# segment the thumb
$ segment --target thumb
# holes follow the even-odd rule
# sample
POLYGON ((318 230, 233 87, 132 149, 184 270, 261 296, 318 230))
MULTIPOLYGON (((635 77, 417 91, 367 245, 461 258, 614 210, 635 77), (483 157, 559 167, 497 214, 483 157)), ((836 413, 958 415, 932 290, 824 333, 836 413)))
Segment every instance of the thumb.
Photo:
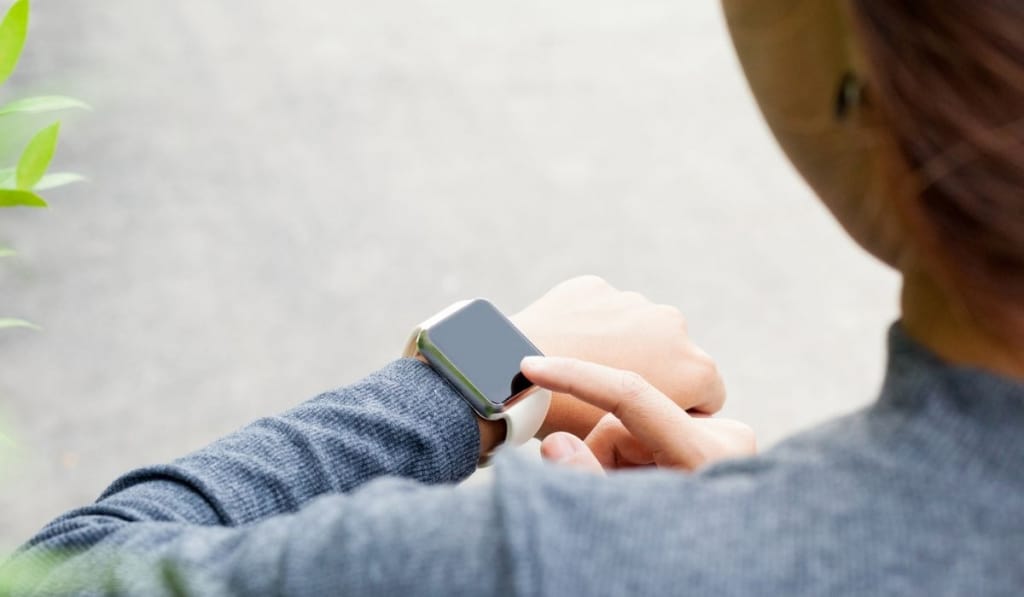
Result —
POLYGON ((583 440, 569 433, 563 432, 558 432, 550 435, 544 439, 541 445, 541 454, 545 460, 595 474, 604 474, 604 470, 597 458, 583 440))

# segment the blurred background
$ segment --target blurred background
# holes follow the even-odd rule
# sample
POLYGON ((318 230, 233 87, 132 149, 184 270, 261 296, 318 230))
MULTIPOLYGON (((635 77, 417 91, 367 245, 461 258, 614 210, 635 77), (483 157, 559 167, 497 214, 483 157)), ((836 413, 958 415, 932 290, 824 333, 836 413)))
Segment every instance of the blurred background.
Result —
POLYGON ((75 94, 96 109, 67 121, 57 166, 86 173, 93 182, 50 192, 51 210, 3 212, 0 241, 17 247, 21 256, 0 264, 0 308, 43 325, 44 331, 0 333, 0 423, 17 443, 0 476, 0 549, 13 547, 62 510, 92 501, 111 480, 132 467, 171 459, 261 416, 279 411, 329 388, 352 382, 396 356, 411 326, 456 299, 483 294, 513 312, 564 278, 590 272, 684 310, 694 338, 718 360, 731 392, 727 412, 755 426, 765 447, 802 428, 868 403, 881 382, 885 326, 896 317, 897 279, 853 246, 788 165, 758 116, 733 55, 717 3, 658 0, 485 0, 269 1, 50 0, 35 2, 33 26, 14 92, 75 94))

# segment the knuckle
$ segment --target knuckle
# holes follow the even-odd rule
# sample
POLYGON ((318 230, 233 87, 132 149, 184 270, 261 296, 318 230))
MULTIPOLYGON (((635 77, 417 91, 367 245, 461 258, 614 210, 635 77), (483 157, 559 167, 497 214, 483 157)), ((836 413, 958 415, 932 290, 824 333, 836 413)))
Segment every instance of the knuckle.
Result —
POLYGON ((718 419, 720 425, 726 428, 731 433, 739 435, 749 435, 754 433, 751 427, 745 423, 734 419, 718 419))
POLYGON ((650 302, 645 295, 636 291, 625 291, 620 293, 620 298, 625 302, 629 304, 640 305, 644 305, 650 302))
POLYGON ((717 364, 712 358, 702 351, 691 348, 688 352, 686 359, 681 363, 680 377, 686 380, 686 396, 699 398, 697 405, 701 412, 710 413, 716 412, 722 408, 726 398, 726 389, 717 364))
POLYGON ((691 348, 691 361, 693 366, 702 377, 719 377, 719 367, 717 362, 704 350, 694 345, 691 348))
POLYGON ((601 430, 602 433, 608 433, 612 430, 617 430, 622 427, 620 420, 613 413, 609 412, 604 414, 595 426, 593 431, 601 430))
POLYGON ((756 452, 756 434, 752 427, 739 421, 733 420, 728 420, 728 431, 732 439, 731 443, 737 452, 743 454, 752 453, 756 452))
POLYGON ((699 357, 699 363, 705 376, 712 377, 718 377, 720 372, 718 364, 715 360, 705 353, 702 353, 701 357, 699 357))
POLYGON ((593 274, 585 274, 572 279, 571 282, 583 287, 599 289, 600 288, 606 288, 611 286, 603 277, 593 274))
POLYGON ((655 306, 655 310, 658 316, 668 322, 681 328, 685 332, 688 326, 687 320, 684 314, 675 306, 666 304, 660 304, 655 306))
POLYGON ((712 361, 708 361, 701 365, 699 373, 700 384, 705 395, 718 397, 718 407, 720 408, 725 396, 724 384, 717 364, 712 361))
POLYGON ((636 372, 630 371, 626 371, 622 373, 620 380, 620 389, 622 397, 628 401, 631 402, 643 396, 647 390, 648 384, 644 377, 636 372))
POLYGON ((721 378, 721 372, 718 363, 709 357, 703 362, 704 376, 711 381, 715 381, 721 378))

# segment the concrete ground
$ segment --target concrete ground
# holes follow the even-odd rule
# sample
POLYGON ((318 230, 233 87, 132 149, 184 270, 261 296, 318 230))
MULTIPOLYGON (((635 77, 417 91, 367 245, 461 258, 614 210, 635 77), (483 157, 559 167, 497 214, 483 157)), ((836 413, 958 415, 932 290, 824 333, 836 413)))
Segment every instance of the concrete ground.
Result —
POLYGON ((0 413, 14 441, 0 478, 0 547, 12 547, 60 511, 92 500, 118 473, 190 451, 258 416, 284 409, 324 389, 350 382, 395 356, 410 325, 457 298, 484 294, 511 311, 572 274, 593 273, 684 309, 696 339, 718 359, 731 392, 728 413, 755 426, 764 444, 870 401, 881 379, 885 327, 896 313, 896 278, 851 245, 785 161, 756 113, 734 58, 715 2, 603 0, 272 1, 52 0, 37 3, 29 51, 13 91, 76 93, 96 109, 68 120, 58 166, 88 174, 92 183, 51 193, 52 210, 0 212, 0 241, 18 246, 21 256, 0 264, 0 313, 31 318, 46 329, 0 333, 0 413))

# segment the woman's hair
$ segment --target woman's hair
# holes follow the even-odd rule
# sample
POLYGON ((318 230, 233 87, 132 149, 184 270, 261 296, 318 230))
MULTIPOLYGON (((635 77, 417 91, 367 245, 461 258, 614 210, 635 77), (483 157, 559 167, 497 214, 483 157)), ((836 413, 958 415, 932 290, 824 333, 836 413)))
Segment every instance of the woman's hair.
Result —
POLYGON ((1024 3, 1017 0, 973 0, 958 2, 931 0, 849 0, 869 65, 868 88, 869 99, 879 106, 899 148, 914 174, 913 201, 902 209, 937 273, 954 288, 979 320, 999 329, 1019 347, 1024 340, 1024 257, 1024 3))

